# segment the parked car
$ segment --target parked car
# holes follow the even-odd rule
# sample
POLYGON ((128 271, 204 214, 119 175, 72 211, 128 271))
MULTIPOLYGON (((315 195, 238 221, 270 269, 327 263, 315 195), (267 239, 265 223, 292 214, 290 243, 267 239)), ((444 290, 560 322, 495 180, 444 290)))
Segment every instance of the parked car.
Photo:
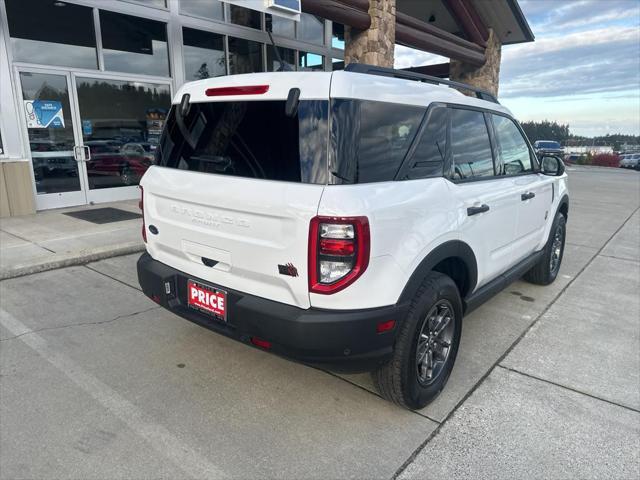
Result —
POLYGON ((156 145, 149 142, 132 142, 124 145, 121 150, 122 153, 128 156, 140 157, 144 157, 151 161, 153 161, 155 154, 156 145))
POLYGON ((406 408, 421 409, 441 392, 452 370, 460 342, 462 317, 521 276, 541 286, 554 282, 562 263, 569 201, 566 177, 561 159, 550 155, 539 160, 514 116, 488 93, 477 90, 478 98, 470 98, 446 86, 420 82, 415 74, 363 65, 349 65, 345 71, 261 73, 213 78, 184 85, 175 97, 160 141, 159 164, 149 167, 141 182, 145 252, 137 262, 138 278, 144 293, 163 307, 191 321, 242 342, 287 357, 337 370, 370 371, 382 396, 406 408))
POLYGON ((564 157, 564 162, 567 164, 577 164, 582 162, 586 156, 587 155, 579 154, 566 154, 564 157))
POLYGON ((634 153, 636 154, 631 154, 621 155, 619 164, 621 168, 637 168, 640 161, 640 153, 634 153))
POLYGON ((73 144, 67 140, 59 141, 44 139, 31 139, 30 146, 34 174, 36 181, 46 178, 57 177, 77 177, 78 173, 78 167, 73 155, 73 144))
POLYGON ((92 182, 92 188, 96 188, 112 186, 127 186, 136 185, 152 163, 146 156, 139 155, 123 152, 121 146, 116 146, 108 141, 96 140, 94 141, 85 141, 85 145, 90 148, 90 160, 86 162, 90 182, 92 182))
POLYGON ((553 141, 543 140, 539 140, 534 142, 534 147, 537 154, 542 155, 546 154, 564 156, 564 150, 560 143, 553 141))

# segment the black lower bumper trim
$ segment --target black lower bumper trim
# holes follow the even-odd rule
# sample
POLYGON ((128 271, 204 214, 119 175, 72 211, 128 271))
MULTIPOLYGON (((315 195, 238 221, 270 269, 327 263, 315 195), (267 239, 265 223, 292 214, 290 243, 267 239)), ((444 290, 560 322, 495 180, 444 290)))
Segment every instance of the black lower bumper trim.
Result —
POLYGON ((391 358, 396 333, 408 310, 408 305, 397 305, 372 309, 347 311, 339 310, 304 309, 232 290, 186 274, 156 260, 145 252, 138 261, 137 266, 139 281, 144 293, 162 306, 188 320, 237 340, 250 344, 251 337, 257 337, 271 343, 270 351, 286 357, 338 371, 365 371, 373 369, 391 358), (227 291, 227 323, 186 306, 187 284, 189 278, 227 291), (396 320, 396 326, 393 330, 380 334, 376 333, 376 325, 391 320, 396 320))

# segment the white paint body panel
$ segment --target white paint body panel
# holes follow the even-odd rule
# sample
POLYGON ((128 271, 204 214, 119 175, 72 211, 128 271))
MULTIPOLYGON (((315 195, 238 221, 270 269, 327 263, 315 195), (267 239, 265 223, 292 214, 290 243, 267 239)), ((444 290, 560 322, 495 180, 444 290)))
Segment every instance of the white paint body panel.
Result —
POLYGON ((201 80, 184 84, 174 97, 173 104, 179 104, 184 94, 188 93, 190 97, 190 102, 195 103, 218 101, 255 101, 282 100, 287 98, 290 89, 294 87, 301 88, 300 100, 309 100, 328 99, 332 72, 276 72, 274 73, 262 73, 233 75, 201 80), (212 88, 242 86, 256 86, 258 85, 268 85, 269 89, 265 94, 233 96, 222 96, 210 97, 206 95, 206 90, 212 88))
POLYGON ((151 166, 143 178, 145 218, 146 226, 153 225, 159 230, 159 235, 147 234, 147 250, 152 257, 185 273, 211 282, 217 285, 303 308, 309 308, 307 261, 307 250, 309 223, 316 213, 324 186, 238 178, 151 166), (298 278, 278 274, 278 265, 294 261, 299 273, 298 278), (202 256, 220 262, 213 267, 204 266, 202 256))
MULTIPOLYGON (((147 226, 154 224, 162 234, 148 236, 147 251, 157 260, 216 285, 303 308, 313 307, 340 310, 373 308, 395 304, 412 274, 425 257, 437 247, 450 240, 461 240, 471 247, 477 259, 478 276, 476 290, 544 245, 560 200, 567 192, 566 177, 548 177, 538 174, 456 183, 443 178, 350 185, 313 185, 240 178, 153 167, 147 171, 141 182, 145 192, 145 217, 147 226), (371 237, 369 266, 363 275, 347 288, 331 295, 310 294, 308 287, 308 237, 310 220, 315 216, 366 216, 370 224, 371 237), (293 263, 299 272, 299 278, 278 274, 277 265, 293 263), (466 208, 484 204, 490 205, 490 212, 468 217, 466 208), (201 257, 213 258, 219 262, 213 269, 202 264, 201 257), (537 195, 531 201, 521 201, 521 194, 530 191, 537 195)), ((503 106, 468 97, 446 87, 382 77, 344 72, 322 73, 279 73, 228 76, 185 84, 175 97, 174 104, 178 104, 185 93, 189 93, 192 102, 244 100, 248 101, 283 100, 293 86, 301 89, 301 99, 351 98, 424 106, 437 102, 476 106, 509 114, 503 106), (206 88, 247 85, 270 85, 267 94, 236 97, 206 97, 206 88)))

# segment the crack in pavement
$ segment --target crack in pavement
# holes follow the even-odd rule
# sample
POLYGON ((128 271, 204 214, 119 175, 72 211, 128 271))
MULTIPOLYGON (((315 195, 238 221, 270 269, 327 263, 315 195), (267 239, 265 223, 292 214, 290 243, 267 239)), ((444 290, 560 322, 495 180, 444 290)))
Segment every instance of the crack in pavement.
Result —
POLYGON ((545 379, 513 368, 502 365, 497 365, 497 367, 523 376, 549 384, 582 395, 622 408, 632 411, 636 413, 640 413, 640 410, 633 407, 612 401, 581 390, 545 379))
POLYGON ((24 238, 19 235, 16 234, 5 230, 4 229, 0 229, 3 233, 7 234, 26 242, 37 246, 51 253, 58 253, 49 248, 42 245, 35 241, 24 238))
MULTIPOLYGON (((86 268, 92 271, 108 278, 119 283, 135 290, 136 292, 141 293, 142 291, 141 289, 134 286, 125 282, 106 273, 91 267, 91 263, 96 263, 98 262, 92 262, 88 264, 82 265, 86 268)), ((110 257, 113 258, 115 257, 110 257)), ((105 260, 107 259, 102 259, 105 260)), ((98 260, 101 261, 103 260, 98 260)))
POLYGON ((480 386, 485 380, 500 364, 532 329, 538 322, 562 296, 565 292, 583 273, 601 253, 611 241, 627 224, 636 213, 640 210, 638 206, 613 233, 579 271, 558 293, 551 301, 523 332, 496 361, 453 408, 436 428, 425 440, 421 445, 416 448, 406 461, 402 464, 391 478, 396 480, 415 459, 418 455, 427 445, 432 440, 437 436, 442 428, 455 413, 480 386))
POLYGON ((149 308, 128 314, 119 315, 112 319, 105 320, 94 322, 83 322, 51 327, 46 327, 34 330, 30 330, 11 337, 0 339, 0 342, 5 342, 11 340, 17 339, 26 335, 34 334, 39 332, 62 329, 73 327, 93 325, 98 325, 110 323, 123 319, 136 316, 150 311, 162 308, 161 306, 154 306, 149 308))

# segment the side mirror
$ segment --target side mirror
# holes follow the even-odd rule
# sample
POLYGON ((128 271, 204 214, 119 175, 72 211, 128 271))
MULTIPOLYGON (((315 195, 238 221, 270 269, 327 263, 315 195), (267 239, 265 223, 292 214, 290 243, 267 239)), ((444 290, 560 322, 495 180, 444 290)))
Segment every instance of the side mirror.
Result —
POLYGON ((540 161, 541 165, 541 173, 545 175, 552 176, 562 176, 565 172, 565 166, 563 162, 560 157, 546 155, 541 157, 540 161))

